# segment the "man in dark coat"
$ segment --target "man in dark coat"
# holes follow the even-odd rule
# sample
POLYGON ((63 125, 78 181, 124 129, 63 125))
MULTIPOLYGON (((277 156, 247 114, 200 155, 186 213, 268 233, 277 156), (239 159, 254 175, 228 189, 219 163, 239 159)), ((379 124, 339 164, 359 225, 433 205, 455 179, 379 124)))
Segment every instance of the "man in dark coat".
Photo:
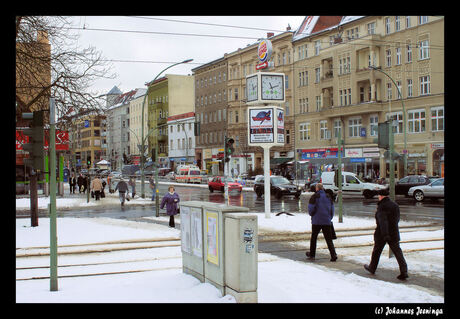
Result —
POLYGON ((400 212, 398 204, 392 201, 388 196, 389 194, 388 189, 378 191, 378 196, 379 200, 377 210, 375 215, 377 227, 374 233, 374 246, 371 258, 371 261, 369 265, 364 265, 364 268, 371 273, 374 274, 377 268, 380 256, 386 243, 388 243, 390 248, 395 256, 399 265, 400 270, 400 274, 397 278, 401 280, 408 278, 408 271, 406 262, 399 244, 400 238, 398 223, 400 219, 400 212))
POLYGON ((79 193, 83 192, 82 191, 82 188, 84 181, 83 175, 80 173, 77 180, 77 184, 79 188, 79 193))
POLYGON ((321 229, 325 238, 331 257, 330 261, 337 261, 337 256, 332 239, 332 219, 334 215, 334 206, 331 197, 325 192, 321 183, 317 183, 316 186, 316 193, 311 196, 308 207, 308 212, 311 217, 312 227, 312 231, 310 243, 310 251, 305 252, 310 261, 315 259, 317 237, 321 229))

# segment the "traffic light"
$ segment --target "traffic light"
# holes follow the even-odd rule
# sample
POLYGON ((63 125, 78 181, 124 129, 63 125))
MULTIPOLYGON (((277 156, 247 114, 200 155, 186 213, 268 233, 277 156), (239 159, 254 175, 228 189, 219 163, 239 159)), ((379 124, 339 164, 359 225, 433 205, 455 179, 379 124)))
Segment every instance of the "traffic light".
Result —
POLYGON ((388 122, 384 122, 382 123, 378 123, 378 138, 373 141, 378 140, 376 141, 377 143, 379 148, 389 149, 389 135, 390 123, 388 122))
POLYGON ((91 165, 91 156, 87 156, 87 166, 90 167, 91 165))
POLYGON ((24 129, 23 134, 29 136, 29 144, 23 144, 23 150, 29 152, 29 158, 24 160, 25 165, 31 167, 37 171, 44 171, 44 115, 43 111, 35 111, 32 113, 22 113, 22 119, 30 119, 32 120, 30 128, 24 129))
POLYGON ((225 157, 224 161, 227 162, 231 161, 230 160, 230 156, 233 154, 234 150, 233 146, 234 142, 234 139, 225 137, 224 158, 225 157))

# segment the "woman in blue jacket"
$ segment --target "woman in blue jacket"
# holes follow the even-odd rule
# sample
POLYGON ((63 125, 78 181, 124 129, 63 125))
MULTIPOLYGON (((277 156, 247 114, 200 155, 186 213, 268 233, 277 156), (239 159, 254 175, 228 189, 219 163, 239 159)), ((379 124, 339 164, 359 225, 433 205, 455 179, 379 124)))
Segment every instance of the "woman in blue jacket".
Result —
POLYGON ((316 186, 316 193, 311 196, 308 207, 308 211, 312 222, 312 231, 310 245, 310 251, 305 253, 310 260, 315 260, 317 236, 322 229, 331 257, 330 261, 337 261, 337 256, 332 239, 332 219, 334 215, 334 207, 332 198, 325 192, 321 183, 317 183, 316 186))
POLYGON ((175 227, 174 218, 174 214, 175 216, 178 212, 178 207, 177 205, 180 201, 179 195, 175 192, 175 190, 174 186, 169 186, 168 191, 162 199, 160 207, 162 210, 166 204, 166 212, 168 216, 170 216, 169 226, 173 228, 175 227))

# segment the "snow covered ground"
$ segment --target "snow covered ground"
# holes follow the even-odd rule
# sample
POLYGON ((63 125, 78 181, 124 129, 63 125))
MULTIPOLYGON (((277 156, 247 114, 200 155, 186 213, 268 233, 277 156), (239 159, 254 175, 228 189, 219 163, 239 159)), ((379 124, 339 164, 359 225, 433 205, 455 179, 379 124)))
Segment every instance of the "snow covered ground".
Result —
MULTIPOLYGON (((58 265, 69 263, 92 263, 98 261, 150 260, 142 263, 157 270, 135 273, 58 279, 59 291, 50 292, 50 279, 16 281, 16 302, 21 303, 224 303, 236 303, 231 295, 222 296, 216 288, 210 284, 201 282, 192 276, 183 273, 180 246, 161 249, 143 249, 100 254, 58 255, 58 265)), ((258 253, 258 303, 444 303, 444 297, 410 283, 410 277, 407 282, 395 283, 378 280, 378 276, 369 278, 350 273, 333 270, 317 264, 289 260, 265 253, 258 253)), ((180 238, 180 230, 154 223, 148 223, 106 218, 57 218, 58 245, 94 243, 121 240, 172 238, 180 238)), ((17 253, 28 247, 49 246, 49 218, 40 218, 38 227, 30 227, 30 219, 16 219, 16 245, 17 253)), ((405 254, 409 269, 409 275, 419 273, 444 279, 444 250, 433 250, 405 254)), ((311 230, 310 216, 303 214, 272 216, 267 219, 264 213, 250 213, 258 216, 259 233, 277 231, 303 232, 311 230)), ((360 227, 375 227, 375 220, 368 218, 344 217, 343 223, 339 223, 336 216, 334 223, 336 230, 360 227)), ((26 267, 39 262, 44 266, 49 265, 49 257, 16 257, 16 267, 26 267)), ((89 205, 80 199, 58 199, 57 209, 69 206, 95 206, 93 199, 89 205)), ((399 274, 396 260, 382 255, 378 268, 393 269, 395 277, 399 274)), ((430 237, 443 236, 443 230, 426 234, 419 232, 401 233, 402 240, 426 235, 430 237)), ((353 256, 341 256, 338 250, 339 258, 351 259, 364 263, 369 263, 372 246, 365 255, 353 256)), ((99 266, 114 271, 127 268, 123 263, 99 266)), ((28 199, 16 199, 17 209, 28 207, 28 199)), ((20 270, 21 276, 34 275, 34 270, 20 270)), ((39 206, 46 208, 48 198, 39 198, 39 206)), ((147 217, 167 222, 167 217, 147 217)), ((58 270, 59 275, 66 273, 64 267, 58 270)), ((415 223, 402 221, 400 225, 410 225, 415 223)), ((373 240, 364 235, 362 241, 373 240)), ((320 234, 318 243, 325 241, 320 234)), ((337 243, 347 239, 338 238, 337 243)), ((110 196, 105 201, 113 200, 110 196)), ((115 204, 118 199, 113 196, 115 204)))

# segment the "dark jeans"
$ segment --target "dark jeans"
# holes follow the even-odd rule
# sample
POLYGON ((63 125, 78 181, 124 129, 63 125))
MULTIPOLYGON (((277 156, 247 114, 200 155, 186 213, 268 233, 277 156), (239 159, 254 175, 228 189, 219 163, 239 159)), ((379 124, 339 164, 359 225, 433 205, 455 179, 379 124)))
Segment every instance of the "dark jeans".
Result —
POLYGON ((96 200, 100 200, 100 198, 101 192, 99 191, 94 191, 95 199, 96 200))
MULTIPOLYGON (((374 237, 374 241, 375 241, 370 263, 369 267, 372 272, 376 270, 378 265, 380 256, 383 250, 385 245, 387 242, 378 238, 374 237)), ((398 263, 401 273, 407 273, 408 267, 407 269, 407 264, 403 255, 403 253, 400 247, 399 241, 392 241, 388 242, 389 246, 393 253, 398 263)))
POLYGON ((325 238, 331 257, 335 257, 336 253, 334 245, 332 240, 332 236, 331 225, 312 225, 312 231, 310 243, 310 255, 315 258, 316 248, 317 238, 320 231, 322 230, 324 238, 325 238))
POLYGON ((175 227, 174 216, 175 215, 171 215, 170 217, 169 224, 170 227, 175 227))

